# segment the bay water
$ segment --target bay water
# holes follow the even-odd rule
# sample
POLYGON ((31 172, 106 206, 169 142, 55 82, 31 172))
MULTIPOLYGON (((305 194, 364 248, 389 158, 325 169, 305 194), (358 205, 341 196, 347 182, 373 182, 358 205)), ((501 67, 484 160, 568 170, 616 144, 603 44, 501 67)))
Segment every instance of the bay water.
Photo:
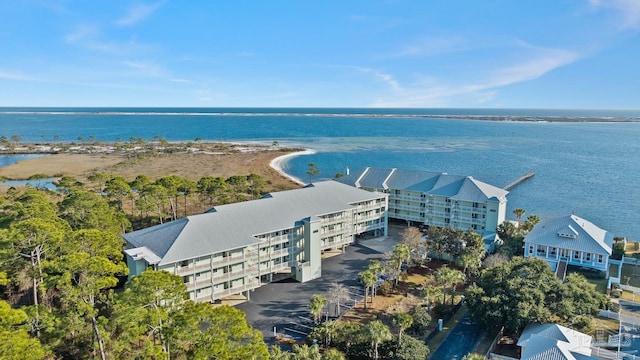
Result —
POLYGON ((22 142, 78 142, 90 139, 100 141, 128 141, 131 137, 149 140, 157 136, 170 141, 221 141, 271 144, 276 141, 282 146, 302 147, 315 150, 314 154, 292 158, 283 166, 288 174, 308 181, 308 163, 314 163, 321 173, 313 179, 332 178, 337 174, 370 166, 443 172, 459 175, 468 175, 501 188, 528 171, 535 171, 535 176, 512 190, 508 196, 508 217, 515 218, 511 211, 519 207, 544 219, 574 213, 620 236, 625 236, 640 240, 640 191, 638 185, 640 176, 640 111, 622 110, 439 109, 170 109, 0 108, 0 136, 19 135, 22 142))

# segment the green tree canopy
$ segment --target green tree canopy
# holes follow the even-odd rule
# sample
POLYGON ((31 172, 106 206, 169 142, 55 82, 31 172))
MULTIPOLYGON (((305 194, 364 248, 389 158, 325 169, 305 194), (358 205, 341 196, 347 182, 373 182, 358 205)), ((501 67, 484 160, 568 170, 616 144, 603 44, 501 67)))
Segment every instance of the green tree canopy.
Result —
POLYGON ((29 335, 27 321, 28 317, 25 311, 13 309, 5 300, 0 300, 0 358, 8 360, 34 360, 43 359, 50 354, 37 339, 33 338, 29 335))
POLYGON ((250 327, 247 323, 243 312, 230 306, 221 306, 213 308, 209 303, 192 304, 185 307, 182 312, 188 317, 191 312, 193 320, 189 332, 182 331, 178 338, 189 340, 192 334, 196 334, 191 350, 187 353, 188 358, 201 359, 219 359, 223 360, 244 359, 269 359, 268 346, 264 343, 262 333, 250 327), (201 314, 196 317, 192 315, 201 314))
POLYGON ((110 206, 102 197, 92 192, 81 190, 76 190, 67 195, 59 205, 59 209, 61 218, 65 219, 74 230, 85 229, 97 229, 110 232, 118 236, 132 226, 123 212, 110 206))
POLYGON ((517 332, 523 329, 527 324, 535 322, 542 323, 557 319, 569 322, 572 317, 579 315, 596 315, 599 308, 606 304, 605 298, 597 293, 594 288, 581 275, 570 275, 565 283, 561 283, 545 261, 540 259, 515 257, 509 262, 500 263, 489 269, 485 270, 475 284, 468 288, 466 302, 471 315, 487 327, 494 328, 504 326, 506 331, 517 332))

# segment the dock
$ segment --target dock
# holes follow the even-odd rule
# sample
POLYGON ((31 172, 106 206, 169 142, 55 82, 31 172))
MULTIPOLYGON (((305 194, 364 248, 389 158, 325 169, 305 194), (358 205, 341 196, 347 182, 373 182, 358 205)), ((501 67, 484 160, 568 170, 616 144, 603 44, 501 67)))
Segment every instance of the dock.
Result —
POLYGON ((503 189, 509 191, 511 190, 523 182, 529 179, 535 175, 535 171, 529 171, 523 175, 510 183, 503 187, 503 189))

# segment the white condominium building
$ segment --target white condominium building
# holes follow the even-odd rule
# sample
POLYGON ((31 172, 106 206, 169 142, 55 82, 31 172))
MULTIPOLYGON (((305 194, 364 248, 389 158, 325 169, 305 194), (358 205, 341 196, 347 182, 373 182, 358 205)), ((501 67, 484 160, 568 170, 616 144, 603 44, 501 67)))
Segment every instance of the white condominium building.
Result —
POLYGON ((367 168, 361 171, 353 172, 337 180, 339 181, 366 190, 381 192, 389 194, 389 217, 406 221, 411 225, 416 224, 443 227, 453 227, 465 230, 472 228, 478 233, 485 236, 490 233, 495 233, 497 226, 505 221, 508 191, 477 180, 470 176, 460 176, 441 173, 395 169, 367 168))
POLYGON ((149 267, 182 276, 192 300, 212 302, 231 295, 243 294, 249 298, 249 291, 273 279, 273 274, 286 272, 298 281, 303 282, 321 277, 321 253, 326 250, 344 247, 355 242, 356 235, 367 234, 387 236, 388 194, 365 191, 333 181, 315 182, 301 189, 271 193, 257 200, 218 206, 205 213, 125 234, 127 261, 131 276, 137 275, 149 267))

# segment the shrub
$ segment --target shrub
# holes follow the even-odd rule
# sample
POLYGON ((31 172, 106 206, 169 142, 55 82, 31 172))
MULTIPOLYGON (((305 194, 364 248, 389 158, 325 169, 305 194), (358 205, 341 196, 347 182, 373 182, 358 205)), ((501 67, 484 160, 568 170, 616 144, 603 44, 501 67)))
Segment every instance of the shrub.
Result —
POLYGON ((386 296, 386 295, 390 294, 393 289, 393 282, 388 280, 385 280, 380 286, 378 290, 378 294, 379 293, 386 296))
POLYGON ((427 310, 427 309, 421 306, 416 306, 408 313, 413 317, 413 321, 412 326, 408 329, 413 333, 419 335, 423 335, 426 331, 432 319, 427 310))
POLYGON ((433 311, 434 317, 439 318, 444 318, 452 314, 455 308, 455 305, 445 304, 440 303, 435 306, 434 305, 433 311))

